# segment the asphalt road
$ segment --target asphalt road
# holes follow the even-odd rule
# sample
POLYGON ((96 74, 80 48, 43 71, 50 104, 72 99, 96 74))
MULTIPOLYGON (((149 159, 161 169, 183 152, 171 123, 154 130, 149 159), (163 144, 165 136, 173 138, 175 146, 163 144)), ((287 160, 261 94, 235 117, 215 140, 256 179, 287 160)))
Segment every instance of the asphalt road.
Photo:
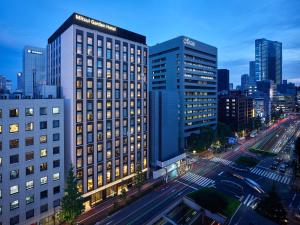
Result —
MULTIPOLYGON (((214 181, 217 189, 225 192, 241 200, 241 206, 234 217, 231 224, 235 224, 234 222, 238 220, 243 216, 252 214, 248 211, 253 211, 250 204, 248 204, 251 199, 259 200, 261 195, 239 180, 229 174, 233 172, 254 180, 267 190, 272 187, 273 183, 277 183, 279 189, 287 190, 284 196, 286 202, 290 201, 294 194, 290 192, 287 184, 284 184, 250 172, 251 171, 246 172, 236 171, 230 168, 231 163, 242 154, 254 155, 250 153, 246 150, 253 145, 257 141, 263 138, 267 133, 274 132, 276 125, 269 128, 269 129, 258 134, 256 138, 247 140, 243 143, 232 150, 221 154, 215 157, 223 158, 223 162, 215 162, 210 159, 198 159, 192 166, 191 173, 204 177, 209 178, 214 181), (237 183, 243 187, 241 192, 223 184, 224 180, 226 180, 237 183)), ((184 183, 181 177, 177 179, 169 182, 162 188, 152 192, 142 197, 138 200, 125 207, 114 214, 101 221, 100 224, 126 224, 134 225, 147 224, 151 219, 160 214, 163 210, 167 208, 183 196, 190 192, 194 191, 196 187, 193 183, 185 180, 184 183)), ((267 171, 272 160, 268 161, 270 162, 264 161, 267 171)), ((295 202, 299 198, 294 197, 295 202)))

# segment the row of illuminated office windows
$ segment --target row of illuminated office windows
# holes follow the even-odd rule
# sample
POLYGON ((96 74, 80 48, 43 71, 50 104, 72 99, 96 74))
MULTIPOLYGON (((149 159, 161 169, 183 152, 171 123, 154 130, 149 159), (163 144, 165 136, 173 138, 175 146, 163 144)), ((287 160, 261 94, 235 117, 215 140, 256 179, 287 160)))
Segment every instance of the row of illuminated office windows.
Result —
MULTIPOLYGON (((29 209, 31 210, 27 210, 25 214, 26 216, 26 220, 28 220, 34 218, 35 214, 35 209, 29 209)), ((20 216, 18 215, 17 215, 10 218, 10 225, 14 225, 19 224, 20 220, 20 216)), ((19 200, 14 200, 14 201, 10 203, 10 210, 13 210, 19 208, 19 200)), ((40 206, 40 213, 44 213, 48 211, 48 204, 44 204, 40 206)), ((58 199, 53 201, 53 208, 60 206, 60 199, 58 199)), ((31 202, 27 204, 29 204, 31 203, 32 199, 32 196, 27 196, 26 198, 26 202, 31 202)), ((2 214, 2 204, 0 207, 0 214, 2 214)))
MULTIPOLYGON (((8 114, 10 118, 19 117, 20 113, 19 108, 11 108, 13 109, 9 109, 8 114)), ((34 116, 34 108, 25 108, 25 116, 34 116)), ((47 107, 40 107, 39 111, 39 115, 47 115, 47 107)), ((61 113, 60 112, 60 108, 58 107, 52 107, 52 113, 53 115, 61 113)), ((2 109, 0 109, 0 118, 2 118, 3 114, 2 109)))
MULTIPOLYGON (((20 139, 13 139, 9 140, 9 149, 19 148, 20 146, 20 139)), ((25 146, 29 146, 34 145, 34 137, 26 137, 24 141, 25 141, 25 146)), ((48 137, 47 135, 40 135, 39 140, 40 144, 44 144, 47 143, 48 137)), ((60 134, 58 133, 54 133, 52 136, 52 141, 59 141, 60 139, 60 134)), ((3 148, 3 141, 0 141, 0 152, 3 148)))
MULTIPOLYGON (((12 123, 14 124, 9 124, 9 133, 18 133, 19 131, 19 123, 12 123)), ((34 122, 29 122, 25 123, 25 131, 33 131, 34 129, 34 122)), ((48 128, 48 122, 46 121, 40 121, 40 130, 43 130, 48 128)), ((52 123, 52 128, 59 128, 60 124, 60 121, 58 120, 53 120, 52 123)), ((0 125, 0 135, 3 131, 3 125, 0 125)))

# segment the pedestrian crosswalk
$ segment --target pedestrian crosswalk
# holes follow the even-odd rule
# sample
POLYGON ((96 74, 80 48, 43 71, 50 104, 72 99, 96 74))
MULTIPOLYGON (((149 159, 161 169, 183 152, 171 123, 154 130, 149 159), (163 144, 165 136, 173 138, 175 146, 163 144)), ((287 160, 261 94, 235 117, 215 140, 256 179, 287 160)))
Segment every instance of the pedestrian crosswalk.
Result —
POLYGON ((285 184, 289 184, 291 181, 291 177, 287 175, 281 175, 274 172, 271 172, 265 169, 256 167, 254 167, 250 169, 250 172, 255 174, 259 176, 265 177, 272 180, 285 184))
POLYGON ((185 181, 188 184, 195 184, 201 187, 207 187, 212 185, 216 182, 213 180, 199 175, 189 172, 187 173, 181 177, 181 180, 185 181))
POLYGON ((258 198, 256 196, 249 194, 242 200, 242 204, 248 207, 253 207, 257 202, 258 198))
POLYGON ((233 163, 233 162, 228 160, 216 157, 214 157, 209 160, 211 161, 224 164, 225 165, 229 165, 233 163))

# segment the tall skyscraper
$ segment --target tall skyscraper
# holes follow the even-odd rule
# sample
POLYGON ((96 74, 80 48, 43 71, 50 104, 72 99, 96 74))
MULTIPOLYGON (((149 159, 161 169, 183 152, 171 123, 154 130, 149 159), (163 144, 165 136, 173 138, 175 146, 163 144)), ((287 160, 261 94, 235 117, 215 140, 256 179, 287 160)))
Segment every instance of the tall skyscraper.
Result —
POLYGON ((249 64, 249 81, 251 86, 255 86, 256 85, 255 81, 256 83, 255 68, 255 61, 250 61, 249 64))
POLYGON ((255 57, 256 81, 271 80, 276 84, 280 84, 282 81, 282 43, 276 41, 272 41, 265 39, 259 39, 255 40, 255 57))
POLYGON ((250 79, 248 74, 244 74, 242 75, 241 76, 241 90, 248 90, 250 85, 250 79))
POLYGON ((74 12, 53 34, 48 40, 48 56, 49 64, 47 81, 52 85, 58 85, 60 94, 65 100, 65 129, 66 133, 65 144, 65 157, 67 167, 73 163, 79 189, 83 194, 86 210, 107 198, 121 193, 122 188, 129 189, 132 185, 136 172, 140 167, 144 173, 148 171, 148 94, 147 77, 148 51, 145 36, 97 20, 74 12))
POLYGON ((37 96, 38 94, 38 87, 41 85, 45 85, 46 83, 46 59, 47 55, 46 53, 46 49, 44 48, 29 46, 25 46, 23 52, 23 76, 24 82, 23 80, 22 85, 25 85, 20 89, 24 90, 24 96, 27 97, 33 98, 37 96))
POLYGON ((225 91, 229 91, 229 70, 227 69, 218 69, 217 72, 218 76, 217 74, 217 80, 218 92, 225 91))
MULTIPOLYGON (((151 86, 151 91, 177 91, 179 101, 178 101, 179 135, 179 152, 183 152, 183 150, 187 145, 187 138, 193 133, 199 133, 201 126, 216 126, 217 120, 217 48, 184 36, 179 37, 169 40, 151 47, 150 52, 151 86)), ((174 142, 174 139, 170 139, 169 142, 174 142)))

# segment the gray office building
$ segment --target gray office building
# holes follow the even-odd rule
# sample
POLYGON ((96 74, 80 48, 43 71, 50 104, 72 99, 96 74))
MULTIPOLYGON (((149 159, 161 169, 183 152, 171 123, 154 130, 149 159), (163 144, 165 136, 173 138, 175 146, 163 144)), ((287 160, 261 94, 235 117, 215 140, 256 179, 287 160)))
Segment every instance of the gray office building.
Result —
MULTIPOLYGON (((151 116, 155 117, 158 110, 164 113, 160 117, 169 121, 162 121, 166 124, 172 123, 172 126, 178 126, 178 141, 170 135, 166 134, 159 136, 158 133, 154 133, 152 138, 160 138, 164 137, 168 139, 163 141, 167 145, 160 151, 167 151, 163 154, 168 155, 170 150, 167 143, 178 143, 177 155, 181 155, 187 145, 187 138, 193 133, 199 133, 201 126, 210 126, 215 127, 217 122, 217 48, 184 36, 179 37, 169 40, 151 47, 149 51, 150 69, 150 88, 152 92, 161 92, 155 94, 156 104, 152 107, 162 107, 159 109, 151 109, 154 114, 151 113, 151 116), (176 98, 178 103, 177 110, 173 107, 176 103, 176 98), (170 109, 166 104, 172 103, 170 109), (176 116, 171 114, 177 111, 176 116)), ((163 126, 159 132, 168 132, 163 126)), ((151 127, 158 125, 151 123, 151 127)), ((152 121, 157 122, 154 118, 152 121)), ((151 154, 155 154, 152 150, 151 154)))
POLYGON ((46 64, 47 58, 46 49, 44 48, 29 46, 25 46, 23 52, 23 67, 22 80, 20 80, 20 86, 17 87, 24 91, 24 96, 27 98, 33 98, 38 97, 39 93, 39 87, 46 84, 46 64))
POLYGON ((272 41, 265 39, 259 39, 255 40, 255 71, 256 81, 271 80, 276 84, 280 84, 282 81, 282 43, 276 41, 272 41))

